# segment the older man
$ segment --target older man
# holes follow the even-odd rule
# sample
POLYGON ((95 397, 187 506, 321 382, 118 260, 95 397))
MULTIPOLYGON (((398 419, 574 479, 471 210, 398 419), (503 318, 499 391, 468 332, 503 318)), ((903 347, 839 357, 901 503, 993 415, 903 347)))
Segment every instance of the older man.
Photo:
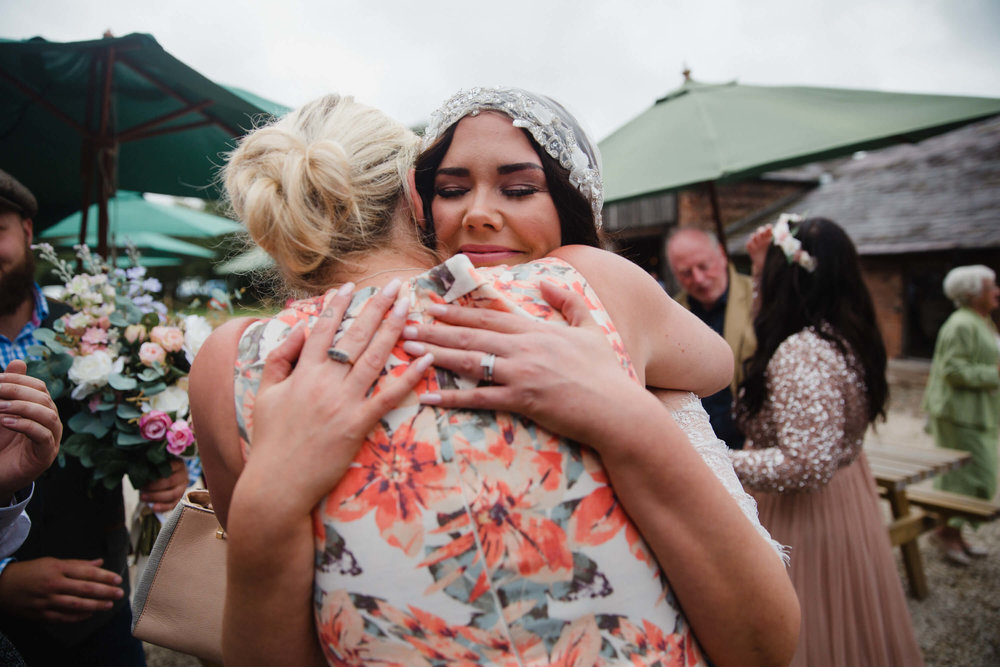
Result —
POLYGON ((716 433, 731 449, 742 449, 745 437, 732 419, 732 405, 738 383, 742 378, 742 363, 753 354, 756 344, 752 323, 752 285, 749 277, 739 274, 728 260, 719 240, 710 233, 696 228, 678 228, 668 237, 666 247, 667 258, 674 276, 684 291, 677 300, 724 338, 733 351, 736 371, 730 386, 702 400, 716 433))
MULTIPOLYGON (((12 559, 0 564, 0 632, 8 637, 29 665, 145 665, 142 646, 130 633, 131 613, 128 601, 127 559, 128 541, 121 489, 91 488, 90 472, 74 459, 68 458, 64 466, 53 464, 36 480, 34 494, 26 508, 32 524, 26 540, 12 559)), ((33 333, 70 309, 66 305, 48 301, 34 281, 34 260, 30 247, 37 204, 32 193, 8 173, 0 171, 0 357, 4 364, 27 357, 29 348, 37 343, 33 333)), ((182 496, 188 478, 182 463, 171 476, 141 490, 157 511, 168 511, 182 496)))

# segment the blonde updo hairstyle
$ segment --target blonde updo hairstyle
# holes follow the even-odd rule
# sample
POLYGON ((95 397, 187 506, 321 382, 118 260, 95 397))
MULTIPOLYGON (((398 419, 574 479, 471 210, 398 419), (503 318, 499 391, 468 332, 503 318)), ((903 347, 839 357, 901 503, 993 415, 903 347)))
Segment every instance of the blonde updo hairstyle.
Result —
POLYGON ((995 271, 984 265, 969 265, 953 268, 946 276, 943 282, 943 293, 953 302, 956 307, 962 307, 967 305, 982 294, 984 287, 984 281, 995 281, 995 271))
POLYGON ((242 220, 252 240, 273 258, 288 288, 294 293, 317 294, 329 288, 333 270, 355 261, 359 255, 387 243, 399 206, 408 206, 407 173, 419 148, 419 139, 411 130, 371 107, 355 102, 353 98, 330 94, 313 101, 275 121, 258 128, 241 139, 222 170, 222 178, 229 203, 237 219, 242 220))

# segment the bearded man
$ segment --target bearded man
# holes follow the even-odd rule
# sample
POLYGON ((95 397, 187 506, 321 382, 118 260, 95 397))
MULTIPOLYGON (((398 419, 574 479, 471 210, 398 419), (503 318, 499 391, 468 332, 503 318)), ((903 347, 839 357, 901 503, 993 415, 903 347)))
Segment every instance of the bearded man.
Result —
MULTIPOLYGON (((36 481, 33 495, 26 508, 32 523, 27 538, 11 559, 0 560, 0 632, 8 638, 29 665, 146 665, 142 645, 131 634, 131 612, 128 600, 128 538, 121 487, 111 490, 91 485, 91 473, 73 458, 67 458, 64 466, 54 462, 36 481)), ((67 305, 46 299, 34 279, 35 266, 31 246, 37 203, 31 192, 11 175, 0 170, 0 358, 4 365, 27 358, 38 328, 50 326, 60 316, 71 310, 67 305)), ((179 460, 171 476, 141 489, 141 496, 157 513, 171 510, 187 486, 187 471, 179 460)), ((63 419, 69 416, 66 405, 58 405, 63 419)))

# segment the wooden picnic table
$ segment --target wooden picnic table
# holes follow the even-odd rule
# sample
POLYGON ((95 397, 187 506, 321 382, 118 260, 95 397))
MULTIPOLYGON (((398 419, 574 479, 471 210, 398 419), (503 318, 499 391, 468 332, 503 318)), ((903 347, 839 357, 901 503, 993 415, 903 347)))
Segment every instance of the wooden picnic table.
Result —
POLYGON ((912 594, 919 599, 926 598, 928 590, 917 539, 927 526, 927 515, 919 508, 911 506, 907 493, 908 487, 916 483, 958 468, 970 462, 970 454, 964 451, 940 448, 923 448, 892 445, 878 445, 870 444, 865 446, 864 450, 875 480, 890 504, 893 520, 889 528, 891 542, 901 548, 905 570, 912 594))

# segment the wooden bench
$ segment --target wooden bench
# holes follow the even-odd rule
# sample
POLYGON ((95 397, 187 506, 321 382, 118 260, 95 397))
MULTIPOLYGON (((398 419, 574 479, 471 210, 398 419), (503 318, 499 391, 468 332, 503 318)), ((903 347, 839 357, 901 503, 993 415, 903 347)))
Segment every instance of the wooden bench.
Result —
POLYGON ((915 487, 911 487, 906 491, 910 503, 938 516, 943 520, 953 517, 958 517, 978 522, 995 520, 1000 514, 1000 505, 981 499, 940 490, 915 487))

